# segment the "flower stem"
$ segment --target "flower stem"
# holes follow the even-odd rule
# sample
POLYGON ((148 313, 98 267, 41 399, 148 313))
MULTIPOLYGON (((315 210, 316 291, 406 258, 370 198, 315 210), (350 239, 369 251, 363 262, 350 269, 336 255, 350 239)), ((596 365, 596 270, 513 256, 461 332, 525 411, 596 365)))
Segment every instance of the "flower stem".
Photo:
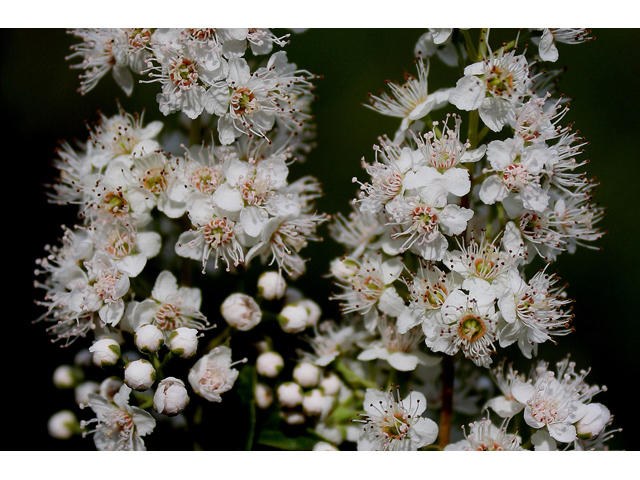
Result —
POLYGON ((454 361, 453 356, 448 355, 444 355, 442 362, 442 401, 440 417, 439 434, 439 447, 443 449, 450 443, 450 439, 452 415, 454 374, 454 361))

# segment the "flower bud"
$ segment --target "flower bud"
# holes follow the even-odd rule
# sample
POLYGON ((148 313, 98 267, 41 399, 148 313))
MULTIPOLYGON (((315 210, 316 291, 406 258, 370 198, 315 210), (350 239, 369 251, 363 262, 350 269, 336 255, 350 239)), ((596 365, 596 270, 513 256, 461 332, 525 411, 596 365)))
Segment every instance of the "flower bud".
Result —
POLYGON ((156 372, 152 364, 146 360, 142 359, 131 362, 125 367, 124 378, 126 384, 135 391, 142 391, 146 390, 152 386, 156 377, 156 372))
POLYGON ((313 448, 313 451, 338 451, 338 449, 334 446, 327 442, 321 441, 315 444, 313 448))
POLYGON ((306 421, 306 417, 301 413, 296 411, 290 412, 283 412, 283 417, 286 423, 290 425, 301 425, 306 421))
POLYGON ((308 415, 313 416, 318 416, 322 413, 326 403, 327 397, 325 397, 319 389, 313 389, 309 393, 304 395, 302 402, 303 411, 308 415))
POLYGON ((309 313, 307 309, 304 305, 296 304, 289 304, 284 307, 278 316, 278 320, 283 330, 288 333, 298 333, 303 331, 307 327, 307 323, 309 319, 309 313))
POLYGON ((279 272, 271 271, 262 273, 258 280, 258 291, 261 296, 267 300, 279 299, 283 297, 287 286, 285 281, 279 272))
POLYGON ((337 375, 332 372, 329 376, 325 377, 320 380, 320 385, 326 395, 335 396, 339 394, 342 385, 341 381, 337 375))
POLYGON ((299 300, 298 304, 303 306, 307 309, 308 317, 306 323, 307 327, 315 326, 320 319, 322 312, 318 304, 313 301, 309 299, 304 299, 300 301, 299 300))
POLYGON ((272 389, 268 386, 264 384, 260 383, 256 383, 254 393, 257 408, 264 409, 269 407, 272 403, 274 398, 272 389))
POLYGON ((281 355, 275 352, 267 351, 258 356, 256 360, 256 365, 257 373, 266 377, 273 378, 277 376, 284 366, 284 361, 281 355))
POLYGON ((61 410, 50 417, 47 425, 49 434, 53 437, 59 439, 67 439, 73 436, 79 429, 79 423, 74 413, 69 410, 61 410))
POLYGON ((235 293, 228 296, 221 305, 221 314, 228 324, 242 331, 246 331, 255 327, 262 320, 262 313, 259 307, 253 298, 245 294, 235 293))
POLYGON ((117 393, 124 383, 120 378, 113 376, 105 379, 100 383, 99 394, 107 399, 111 401, 117 393))
POLYGON ((582 439, 589 439, 595 437, 601 433, 610 421, 611 417, 610 411, 604 405, 597 403, 593 403, 586 405, 587 413, 575 424, 578 437, 582 439))
POLYGON ((159 383, 153 398, 154 409, 159 413, 170 416, 176 415, 183 411, 189 402, 189 397, 185 385, 183 381, 174 377, 167 377, 159 383))
POLYGON ((105 337, 93 343, 89 350, 93 355, 93 363, 97 366, 103 368, 115 365, 120 357, 121 352, 120 347, 116 341, 111 338, 105 337))
POLYGON ((54 371, 53 378, 53 382, 56 388, 61 389, 65 389, 72 388, 85 377, 82 369, 68 365, 59 365, 54 371))
POLYGON ((164 336, 162 331, 158 326, 151 324, 144 324, 135 333, 135 344, 140 351, 146 353, 156 353, 164 343, 164 336))
POLYGON ((358 264, 352 260, 345 260, 339 258, 333 259, 330 264, 330 273, 335 277, 339 279, 344 281, 348 281, 356 275, 359 269, 358 264))
POLYGON ((278 386, 277 391, 278 400, 283 406, 292 408, 297 406, 301 404, 303 399, 303 394, 301 386, 294 382, 287 382, 278 386))
POLYGON ((320 375, 320 369, 315 365, 309 362, 301 362, 294 367, 293 372, 293 377, 296 382, 301 386, 305 388, 316 386, 318 384, 320 375))
POLYGON ((172 353, 186 359, 192 357, 196 353, 198 345, 197 331, 198 330, 186 327, 179 327, 170 334, 168 342, 168 346, 172 353))
POLYGON ((86 404, 89 403, 89 399, 88 395, 92 393, 98 393, 100 388, 100 384, 94 381, 87 381, 80 384, 75 388, 74 393, 75 400, 78 405, 86 404))

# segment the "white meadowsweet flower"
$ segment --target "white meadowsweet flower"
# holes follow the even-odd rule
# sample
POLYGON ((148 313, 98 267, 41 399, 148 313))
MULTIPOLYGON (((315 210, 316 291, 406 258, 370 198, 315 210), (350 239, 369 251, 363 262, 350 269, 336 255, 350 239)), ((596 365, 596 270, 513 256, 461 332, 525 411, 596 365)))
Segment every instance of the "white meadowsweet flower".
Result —
POLYGON ((447 445, 444 450, 447 451, 514 451, 523 450, 521 443, 521 439, 516 435, 507 433, 505 423, 500 427, 495 426, 489 419, 484 419, 469 424, 470 429, 469 434, 464 430, 465 439, 453 444, 447 445))
POLYGON ((469 294, 464 293, 460 290, 456 290, 447 297, 441 309, 442 324, 434 328, 433 337, 426 337, 426 344, 433 352, 443 352, 449 355, 453 355, 459 351, 479 366, 487 367, 492 363, 491 354, 495 352, 496 331, 498 322, 498 314, 495 310, 493 298, 481 290, 475 292, 471 289, 469 294))
POLYGON ((170 416, 177 415, 185 409, 190 400, 184 382, 178 378, 172 377, 168 377, 159 382, 154 395, 153 400, 154 409, 159 413, 170 416))
POLYGON ((113 402, 101 395, 95 394, 89 394, 90 402, 89 406, 98 417, 88 422, 80 422, 83 428, 94 423, 98 423, 93 431, 86 431, 83 435, 94 433, 94 442, 98 450, 133 450, 137 451, 146 450, 143 441, 140 437, 151 433, 155 427, 156 421, 149 413, 140 408, 129 405, 129 396, 132 389, 123 384, 113 398, 113 402))
POLYGON ((134 307, 131 313, 131 319, 134 331, 147 324, 158 326, 162 332, 166 342, 173 331, 178 328, 185 327, 201 330, 207 329, 210 325, 206 318, 200 311, 202 296, 200 289, 193 287, 179 287, 175 275, 166 269, 158 275, 151 293, 151 297, 140 302, 134 307))
POLYGON ((456 196, 461 197, 469 193, 471 185, 468 169, 459 167, 460 163, 477 162, 483 157, 486 149, 485 145, 473 150, 469 150, 470 145, 467 141, 463 144, 460 140, 460 131, 461 119, 459 115, 454 116, 455 126, 452 130, 448 125, 450 114, 448 114, 444 123, 441 128, 442 132, 437 134, 434 129, 439 128, 437 121, 433 123, 433 130, 424 135, 424 142, 421 136, 414 136, 419 150, 423 157, 414 168, 415 171, 407 174, 406 188, 438 190, 440 195, 435 194, 436 198, 445 197, 450 193, 456 196))
POLYGON ((478 110, 481 120, 492 130, 497 132, 513 120, 515 108, 521 104, 529 93, 532 83, 529 73, 529 66, 524 55, 516 55, 514 50, 506 53, 502 50, 481 61, 467 66, 464 71, 464 76, 457 82, 456 87, 450 92, 449 101, 458 108, 465 111, 478 110))
POLYGON ((405 73, 406 84, 400 85, 390 81, 386 82, 391 91, 391 95, 385 92, 381 93, 380 96, 368 95, 371 103, 368 107, 384 115, 401 118, 402 122, 396 134, 395 143, 400 143, 406 131, 412 123, 425 117, 433 110, 440 108, 447 104, 450 89, 442 89, 428 94, 428 77, 429 63, 425 63, 421 57, 415 61, 417 69, 418 78, 405 73))
MULTIPOLYGON (((458 61, 457 53, 454 45, 451 40, 453 29, 450 28, 440 29, 429 28, 427 32, 422 35, 418 40, 414 48, 414 54, 416 57, 427 58, 436 55, 448 66, 453 67, 457 65, 458 61)), ((466 51, 462 53, 466 58, 466 51)))
POLYGON ((301 352, 302 356, 316 365, 322 367, 327 366, 337 358, 341 353, 345 353, 350 350, 353 345, 362 334, 358 334, 353 326, 349 325, 345 326, 339 328, 336 323, 330 320, 326 320, 314 327, 314 337, 307 337, 306 340, 313 349, 313 353, 307 352, 301 352))
POLYGON ((352 260, 358 264, 358 272, 346 281, 338 279, 340 285, 343 289, 343 293, 335 294, 332 298, 339 300, 343 314, 356 312, 364 316, 365 326, 372 334, 375 330, 379 315, 377 309, 396 318, 404 308, 404 302, 392 284, 399 278, 403 268, 400 259, 396 257, 386 260, 380 255, 366 255, 358 261, 352 260))
MULTIPOLYGON (((360 183, 361 194, 358 202, 362 211, 369 214, 374 214, 382 210, 383 206, 405 191, 403 181, 405 176, 413 167, 420 154, 407 147, 402 147, 389 142, 386 137, 380 137, 380 145, 374 145, 375 157, 373 164, 369 164, 362 160, 362 165, 371 178, 371 182, 360 183)), ((353 181, 358 182, 354 177, 353 181)))
POLYGON ((446 236, 459 235, 465 231, 468 222, 474 215, 474 211, 455 204, 446 204, 446 199, 440 195, 440 191, 423 189, 419 196, 403 197, 397 197, 386 206, 393 220, 389 225, 396 226, 402 230, 391 235, 392 239, 407 237, 399 250, 400 254, 410 249, 426 260, 438 261, 443 259, 448 247, 448 241, 446 236), (435 195, 440 198, 426 198, 422 193, 429 195, 435 195))
POLYGON ((435 441, 438 434, 438 428, 435 422, 428 418, 420 416, 426 410, 427 403, 423 394, 419 392, 411 392, 406 398, 401 399, 398 392, 394 393, 391 389, 387 392, 370 388, 365 391, 364 406, 365 414, 361 414, 365 420, 353 420, 365 423, 357 443, 358 450, 373 451, 414 451, 435 441))
POLYGON ((513 383, 511 389, 515 399, 525 405, 524 416, 526 423, 533 428, 538 429, 545 428, 556 441, 564 443, 570 443, 577 439, 577 432, 575 424, 588 413, 587 405, 595 394, 607 389, 588 385, 583 381, 589 371, 575 372, 575 363, 567 359, 557 363, 557 372, 549 371, 546 364, 541 362, 536 370, 536 377, 525 383, 516 379, 513 383))
POLYGON ((128 275, 119 271, 110 257, 100 252, 96 252, 92 259, 85 261, 86 275, 83 280, 79 280, 69 296, 68 302, 71 309, 77 312, 97 312, 101 320, 105 324, 113 326, 117 325, 124 314, 125 308, 124 296, 129 292, 130 283, 128 275))
POLYGON ((399 333, 398 328, 383 315, 378 321, 377 325, 377 329, 380 335, 380 339, 363 343, 363 351, 358 355, 357 359, 363 361, 370 361, 376 359, 384 360, 394 369, 400 371, 413 371, 419 365, 433 366, 440 362, 440 357, 432 357, 419 350, 419 345, 423 344, 424 336, 421 327, 415 327, 403 333, 399 333))
POLYGON ((188 376, 188 380, 195 393, 209 401, 218 403, 222 401, 221 395, 232 388, 239 374, 238 370, 232 367, 239 363, 244 363, 248 360, 246 358, 232 363, 231 356, 231 349, 225 346, 221 346, 215 348, 206 355, 200 358, 190 370, 188 376))
POLYGON ((572 302, 564 293, 563 287, 558 288, 554 286, 559 280, 555 275, 547 275, 543 269, 527 282, 516 272, 512 271, 508 278, 503 294, 498 299, 498 306, 501 315, 506 323, 500 327, 498 334, 500 346, 505 347, 516 342, 525 357, 529 358, 537 352, 537 346, 557 335, 566 335, 572 331, 569 324, 573 316, 563 309, 567 305, 572 302))
POLYGON ((426 267, 421 267, 416 275, 412 273, 409 281, 405 280, 409 295, 409 303, 398 317, 397 322, 398 332, 402 334, 416 326, 421 325, 424 332, 427 336, 432 336, 434 328, 441 323, 439 312, 449 294, 462 286, 462 278, 455 272, 447 273, 434 266, 430 265, 426 267))
POLYGON ((227 266, 228 271, 232 265, 237 266, 244 263, 245 258, 244 249, 238 238, 241 232, 235 221, 223 215, 219 215, 212 204, 206 204, 188 211, 193 225, 192 229, 181 234, 175 246, 176 253, 180 256, 201 261, 203 272, 205 271, 209 258, 213 253, 214 259, 214 268, 218 268, 218 260, 222 259, 227 266))
POLYGON ((511 271, 516 269, 521 257, 514 252, 508 252, 496 244, 497 237, 490 243, 483 231, 479 243, 473 235, 467 245, 458 244, 460 250, 447 251, 444 258, 444 263, 450 270, 459 274, 463 277, 462 288, 480 290, 495 299, 502 293, 506 279, 511 271))
MULTIPOLYGON (((329 226, 331 236, 339 243, 348 248, 354 258, 360 257, 366 248, 374 248, 378 242, 374 243, 375 239, 386 231, 384 224, 379 219, 377 215, 367 212, 362 208, 354 205, 352 212, 346 218, 339 212, 332 216, 332 222, 329 226)), ((345 266, 332 262, 332 268, 341 268, 345 266)), ((335 259, 336 262, 340 262, 340 259, 335 259)))
POLYGON ((547 209, 549 201, 549 195, 541 185, 541 174, 546 164, 554 157, 554 153, 543 142, 527 146, 523 138, 518 136, 504 141, 492 141, 487 148, 487 157, 491 166, 486 172, 492 173, 483 181, 479 194, 480 199, 486 204, 491 205, 499 201, 505 203, 505 207, 509 213, 519 211, 519 204, 522 208, 541 213, 547 209))

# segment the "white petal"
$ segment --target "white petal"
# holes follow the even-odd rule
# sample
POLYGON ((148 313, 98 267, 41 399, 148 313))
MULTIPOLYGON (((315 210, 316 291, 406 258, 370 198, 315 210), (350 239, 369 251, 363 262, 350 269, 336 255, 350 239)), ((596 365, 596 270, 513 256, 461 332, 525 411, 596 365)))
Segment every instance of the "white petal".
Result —
POLYGON ((443 175, 447 190, 460 198, 470 192, 471 184, 468 170, 464 168, 452 168, 443 173, 443 175))
POLYGON ((473 210, 467 209, 454 204, 449 204, 440 213, 438 220, 441 230, 448 235, 459 235, 466 229, 468 220, 470 220, 474 214, 473 210))
POLYGON ((478 109, 483 103, 485 96, 486 88, 483 82, 473 75, 467 75, 457 81, 456 87, 451 92, 449 98, 449 102, 461 110, 469 111, 478 109))
POLYGON ((241 193, 233 188, 227 183, 224 183, 219 186, 213 194, 213 200, 216 205, 222 209, 231 212, 236 212, 241 210, 245 204, 241 193))
POLYGON ((508 195, 508 190, 504 184, 497 175, 492 175, 485 179, 481 186, 479 193, 479 196, 482 202, 488 205, 494 205, 497 201, 501 201, 508 195))

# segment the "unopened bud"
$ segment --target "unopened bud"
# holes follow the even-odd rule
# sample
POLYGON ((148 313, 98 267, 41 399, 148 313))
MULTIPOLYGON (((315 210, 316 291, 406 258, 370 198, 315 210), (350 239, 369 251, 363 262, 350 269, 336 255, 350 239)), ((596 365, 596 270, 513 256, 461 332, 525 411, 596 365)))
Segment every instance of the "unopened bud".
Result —
POLYGON ((319 389, 312 389, 310 393, 305 394, 302 403, 303 410, 307 415, 314 416, 318 416, 322 413, 326 403, 327 397, 325 397, 319 389))
POLYGON ((258 374, 266 377, 273 378, 277 376, 284 366, 284 361, 281 355, 275 352, 267 351, 258 356, 256 360, 256 369, 258 374))
POLYGON ((306 388, 315 386, 318 384, 320 376, 320 369, 315 365, 309 362, 301 362, 294 367, 293 372, 293 377, 296 382, 301 386, 306 388))
POLYGON ((255 327, 262 320, 262 312, 254 299, 249 295, 238 293, 234 293, 227 297, 221 306, 221 314, 228 324, 242 331, 246 331, 255 327))
POLYGON ((597 403, 593 403, 586 405, 587 413, 575 424, 578 437, 582 439, 589 439, 595 437, 601 433, 610 421, 611 417, 610 411, 604 405, 597 403))
POLYGON ((282 330, 288 333, 298 333, 303 331, 307 327, 307 323, 309 319, 309 313, 307 309, 304 305, 296 304, 289 304, 284 307, 278 316, 278 320, 281 326, 282 330))
POLYGON ((258 291, 261 296, 267 300, 279 299, 284 296, 287 286, 285 280, 279 272, 269 271, 270 272, 265 272, 258 278, 258 291))
POLYGON ((303 394, 301 386, 294 382, 287 382, 278 386, 277 391, 278 400, 283 406, 292 408, 301 404, 303 399, 303 394))
POLYGON ((131 362, 125 367, 124 378, 126 384, 135 391, 142 391, 146 390, 152 386, 156 377, 156 372, 152 364, 146 360, 142 359, 131 362))
POLYGON ((53 382, 56 388, 63 389, 72 388, 85 378, 82 369, 68 365, 59 365, 54 371, 53 378, 53 382))
POLYGON ((187 405, 189 401, 189 397, 185 385, 183 381, 174 377, 167 377, 159 383, 155 393, 153 401, 154 409, 159 413, 171 416, 179 414, 187 405))
POLYGON ((158 326, 151 324, 144 324, 135 333, 135 344, 140 351, 146 353, 156 353, 164 343, 164 336, 162 331, 158 326))
POLYGON ((261 409, 265 409, 269 407, 272 403, 274 398, 272 389, 268 386, 264 384, 260 383, 256 383, 254 393, 256 403, 257 407, 261 409))
POLYGON ((59 439, 67 439, 73 436, 73 434, 79 431, 79 423, 74 413, 69 410, 61 410, 50 417, 47 425, 49 434, 53 437, 59 439))
POLYGON ((197 331, 198 330, 186 327, 179 327, 172 332, 169 337, 168 345, 172 353, 186 359, 192 357, 196 353, 198 345, 197 331))
POLYGON ((121 352, 119 344, 113 339, 106 337, 108 338, 103 338, 93 343, 89 350, 93 355, 93 363, 97 366, 103 368, 115 365, 120 357, 121 352))

